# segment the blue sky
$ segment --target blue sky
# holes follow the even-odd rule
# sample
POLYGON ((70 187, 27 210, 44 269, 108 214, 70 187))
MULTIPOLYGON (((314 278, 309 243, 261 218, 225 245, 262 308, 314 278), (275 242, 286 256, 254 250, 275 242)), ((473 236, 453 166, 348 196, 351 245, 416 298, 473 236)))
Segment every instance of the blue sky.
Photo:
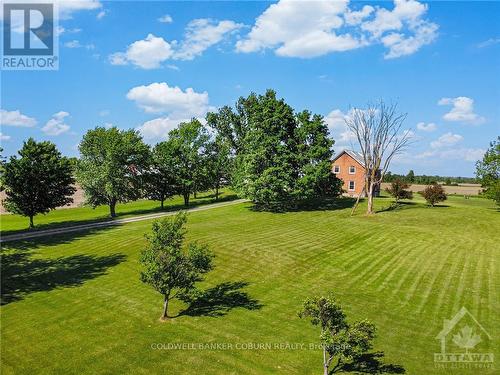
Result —
POLYGON ((404 127, 411 128, 415 142, 407 152, 394 161, 389 170, 406 173, 410 168, 421 174, 473 176, 475 162, 500 132, 500 2, 363 2, 331 1, 303 3, 295 2, 112 2, 83 0, 77 3, 61 2, 59 21, 59 71, 3 71, 1 78, 2 146, 6 155, 14 154, 27 137, 55 142, 65 155, 78 155, 77 145, 87 129, 100 125, 137 128, 151 144, 164 139, 167 132, 179 122, 192 116, 203 117, 207 110, 233 103, 240 96, 272 88, 297 110, 307 109, 325 116, 336 144, 335 151, 351 147, 351 138, 342 124, 351 107, 364 107, 367 103, 382 99, 388 102, 397 102, 401 111, 409 113, 404 127))

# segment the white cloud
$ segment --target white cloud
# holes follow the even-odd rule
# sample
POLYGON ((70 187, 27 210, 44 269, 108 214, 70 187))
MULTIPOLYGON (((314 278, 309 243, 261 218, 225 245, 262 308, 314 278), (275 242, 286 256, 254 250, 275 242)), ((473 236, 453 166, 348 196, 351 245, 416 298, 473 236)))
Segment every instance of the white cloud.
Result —
POLYGON ((50 120, 46 124, 42 129, 43 132, 48 135, 55 136, 62 134, 66 132, 70 129, 70 126, 65 123, 65 118, 69 116, 68 112, 61 111, 54 114, 50 120))
POLYGON ((77 40, 73 40, 65 43, 64 44, 65 47, 73 49, 74 48, 85 48, 89 50, 91 50, 95 49, 95 45, 93 44, 89 44, 83 45, 77 40))
POLYGON ((64 46, 68 48, 78 48, 82 47, 82 46, 78 40, 74 40, 64 43, 64 46))
POLYGON ((170 131, 177 127, 179 123, 188 121, 191 119, 171 119, 168 117, 161 117, 146 122, 139 126, 137 129, 147 141, 156 140, 166 139, 170 131))
POLYGON ((443 119, 447 121, 469 123, 474 125, 478 125, 485 122, 487 120, 485 118, 475 113, 473 108, 474 100, 470 98, 466 97, 457 97, 455 98, 443 98, 438 101, 438 105, 451 105, 453 106, 451 110, 443 116, 443 119))
POLYGON ((356 135, 347 127, 346 122, 350 117, 351 111, 347 113, 343 113, 340 109, 335 109, 330 112, 326 117, 325 115, 325 121, 328 126, 330 135, 335 141, 335 146, 341 149, 350 147, 353 143, 357 141, 356 135))
POLYGON ((269 6, 257 19, 249 34, 236 44, 236 51, 246 53, 272 49, 281 56, 308 58, 319 56, 332 52, 349 50, 380 43, 390 50, 384 55, 387 59, 400 57, 414 53, 424 45, 431 43, 437 36, 438 25, 427 21, 423 17, 427 11, 428 6, 414 0, 394 0, 393 10, 366 5, 360 10, 349 9, 347 0, 337 1, 316 1, 305 4, 299 1, 282 0, 269 6))
POLYGON ((162 23, 172 23, 173 21, 172 17, 170 15, 166 14, 167 15, 164 15, 158 18, 158 21, 162 23))
POLYGON ((454 134, 450 132, 448 132, 439 137, 436 141, 431 142, 431 147, 434 148, 450 147, 463 140, 462 136, 458 134, 454 134))
MULTIPOLYGON (((71 18, 73 13, 78 11, 93 10, 102 8, 102 3, 98 0, 78 0, 74 1, 62 0, 56 0, 52 2, 59 4, 58 5, 59 13, 59 17, 62 19, 67 19, 71 18)), ((47 1, 41 0, 39 2, 45 2, 47 1)))
POLYGON ((482 149, 466 148, 453 148, 455 149, 441 150, 443 151, 436 150, 423 152, 415 156, 416 159, 424 159, 433 158, 451 160, 464 160, 470 162, 475 162, 481 159, 486 151, 487 150, 482 149))
POLYGON ((107 129, 109 129, 115 126, 113 123, 107 122, 105 124, 104 122, 104 127, 107 129))
POLYGON ((165 82, 153 83, 147 86, 138 86, 131 89, 127 94, 127 98, 135 102, 140 108, 149 113, 168 113, 170 118, 175 119, 197 117, 202 117, 207 113, 209 98, 207 92, 197 93, 192 88, 188 88, 184 91, 177 86, 171 87, 165 82))
POLYGON ((344 129, 346 125, 345 122, 348 116, 345 114, 339 109, 335 109, 330 112, 326 117, 325 115, 325 121, 330 129, 344 129))
POLYGON ((435 131, 437 128, 436 124, 434 123, 430 123, 426 124, 425 122, 419 122, 417 125, 417 129, 422 131, 429 132, 435 131))
POLYGON ((7 141, 11 139, 11 137, 0 132, 0 141, 7 141))
POLYGON ((99 116, 104 117, 109 115, 110 114, 110 110, 106 109, 104 109, 98 112, 99 116))
POLYGON ((351 25, 357 25, 361 23, 364 19, 368 17, 373 13, 374 9, 373 7, 369 5, 365 5, 360 11, 349 11, 345 13, 344 17, 346 24, 351 25))
POLYGON ((4 126, 28 127, 32 127, 36 125, 37 121, 33 118, 23 114, 18 110, 13 111, 9 111, 2 109, 0 111, 0 124, 4 126))
POLYGON ((483 48, 487 47, 500 43, 500 37, 496 37, 498 38, 491 38, 482 42, 477 45, 478 48, 483 48))
POLYGON ((160 67, 160 64, 172 56, 173 52, 170 44, 160 37, 157 37, 152 34, 150 34, 143 40, 137 41, 129 45, 125 53, 120 52, 109 55, 109 60, 112 65, 125 65, 130 63, 145 69, 152 69, 160 67))
POLYGON ((107 13, 107 11, 105 10, 101 10, 96 16, 97 19, 99 20, 105 17, 107 13))
POLYGON ((191 60, 200 55, 208 48, 220 42, 225 35, 241 28, 243 25, 229 20, 225 20, 217 22, 209 19, 194 19, 187 24, 185 38, 176 52, 174 56, 175 59, 184 60, 191 60))

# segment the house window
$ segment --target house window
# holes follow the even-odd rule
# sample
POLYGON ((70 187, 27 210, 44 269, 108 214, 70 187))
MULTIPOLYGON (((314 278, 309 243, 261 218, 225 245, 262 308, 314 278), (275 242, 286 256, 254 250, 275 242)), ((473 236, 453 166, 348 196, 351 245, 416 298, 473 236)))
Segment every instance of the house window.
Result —
POLYGON ((334 167, 334 173, 339 173, 340 171, 340 166, 336 165, 334 167))
POLYGON ((349 181, 349 190, 354 190, 355 188, 355 181, 349 181))
POLYGON ((355 166, 350 166, 349 169, 349 174, 355 174, 355 166))

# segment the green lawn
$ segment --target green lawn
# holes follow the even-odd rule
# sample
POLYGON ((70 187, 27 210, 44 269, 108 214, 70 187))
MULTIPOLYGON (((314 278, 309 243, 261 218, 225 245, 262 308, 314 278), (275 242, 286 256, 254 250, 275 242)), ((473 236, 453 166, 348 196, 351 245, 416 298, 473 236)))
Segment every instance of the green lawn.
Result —
MULTIPOLYGON (((384 362, 397 371, 402 366, 408 374, 493 374, 495 370, 444 370, 434 368, 433 354, 441 349, 436 339, 445 318, 449 319, 464 305, 491 335, 492 341, 483 343, 496 355, 496 367, 500 366, 499 262, 500 254, 500 214, 489 200, 452 197, 442 207, 428 208, 419 200, 400 209, 381 212, 371 217, 362 215, 363 204, 354 218, 349 216, 350 208, 342 201, 327 209, 274 214, 253 211, 250 204, 240 204, 189 214, 188 239, 207 242, 216 254, 216 269, 208 275, 203 287, 209 289, 205 306, 194 306, 168 323, 160 323, 161 297, 139 281, 138 255, 152 223, 140 222, 30 242, 9 243, 4 247, 2 263, 3 303, 1 308, 2 374, 45 373, 78 374, 116 373, 145 374, 321 374, 321 351, 307 348, 309 344, 318 342, 318 330, 296 316, 302 302, 308 296, 334 291, 342 302, 350 320, 367 317, 379 327, 374 349, 385 353, 384 362), (156 350, 151 347, 160 344, 197 345, 207 343, 226 344, 226 348, 156 350), (249 344, 304 343, 305 349, 280 348, 245 350, 249 344)), ((379 198, 376 203, 379 210, 390 205, 390 199, 379 198)), ((187 306, 175 301, 172 313, 181 312, 187 306)))
MULTIPOLYGON (((88 207, 83 207, 54 210, 44 215, 41 214, 34 217, 35 230, 82 224, 99 221, 112 220, 109 216, 109 207, 105 205, 94 208, 88 207)), ((143 200, 118 204, 116 210, 117 218, 121 218, 152 213, 161 211, 160 205, 159 201, 143 200)), ((0 217, 0 235, 6 235, 28 231, 29 227, 29 219, 20 215, 2 214, 0 217)), ((190 202, 190 207, 216 202, 212 193, 199 193, 196 198, 191 197, 190 202)), ((176 210, 184 208, 184 202, 182 196, 175 196, 172 199, 165 201, 164 210, 176 210)), ((236 195, 231 191, 227 189, 219 197, 220 201, 235 199, 236 195)))

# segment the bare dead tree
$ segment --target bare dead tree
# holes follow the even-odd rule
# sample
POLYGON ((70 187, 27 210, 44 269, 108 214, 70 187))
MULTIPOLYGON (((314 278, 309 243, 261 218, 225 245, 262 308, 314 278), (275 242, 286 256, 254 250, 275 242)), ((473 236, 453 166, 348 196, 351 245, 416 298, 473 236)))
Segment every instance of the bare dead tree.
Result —
MULTIPOLYGON (((345 121, 348 129, 353 132, 358 142, 365 166, 364 186, 363 191, 368 195, 368 201, 367 214, 373 214, 373 195, 376 188, 382 181, 384 176, 387 171, 392 159, 397 155, 403 152, 410 143, 410 130, 400 131, 408 114, 397 113, 397 104, 386 105, 382 100, 376 105, 368 105, 368 108, 362 109, 353 108, 345 121)), ((352 211, 353 214, 359 200, 360 194, 352 211)))

